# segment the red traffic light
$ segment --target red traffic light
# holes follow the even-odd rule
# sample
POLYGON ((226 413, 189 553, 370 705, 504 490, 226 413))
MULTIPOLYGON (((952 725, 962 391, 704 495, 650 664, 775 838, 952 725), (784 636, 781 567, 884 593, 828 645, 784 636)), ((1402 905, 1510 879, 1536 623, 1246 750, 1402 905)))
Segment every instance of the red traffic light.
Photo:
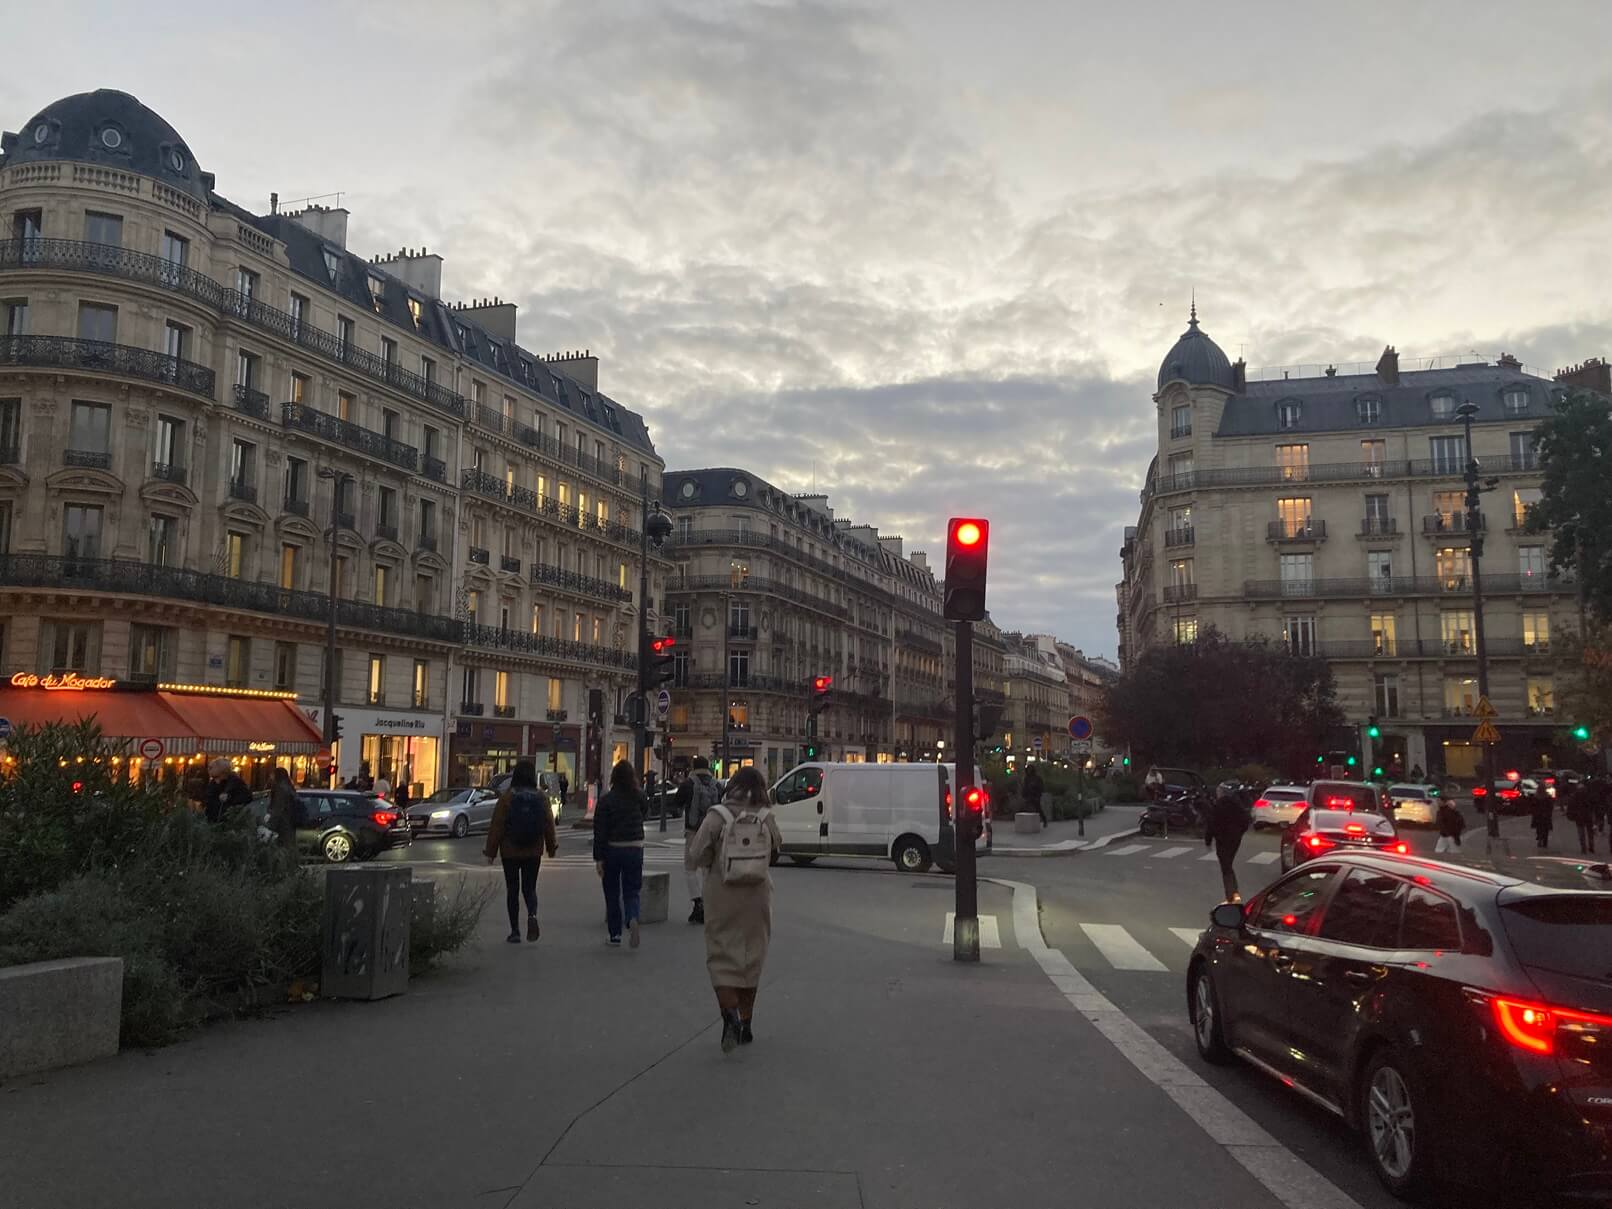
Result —
POLYGON ((834 679, 830 676, 819 676, 814 678, 813 683, 813 691, 818 694, 825 694, 830 691, 834 679))
POLYGON ((957 544, 964 547, 972 547, 977 545, 984 539, 984 533, 979 522, 964 520, 957 523, 954 535, 957 544))
POLYGON ((979 786, 969 787, 964 796, 964 804, 969 813, 973 815, 980 815, 983 811, 985 796, 984 792, 979 786))
POLYGON ((948 620, 963 621, 977 621, 985 618, 989 531, 989 521, 983 518, 953 517, 948 522, 944 586, 943 616, 948 620))
POLYGON ((665 653, 675 646, 675 636, 668 635, 653 640, 651 644, 652 650, 657 654, 665 653))

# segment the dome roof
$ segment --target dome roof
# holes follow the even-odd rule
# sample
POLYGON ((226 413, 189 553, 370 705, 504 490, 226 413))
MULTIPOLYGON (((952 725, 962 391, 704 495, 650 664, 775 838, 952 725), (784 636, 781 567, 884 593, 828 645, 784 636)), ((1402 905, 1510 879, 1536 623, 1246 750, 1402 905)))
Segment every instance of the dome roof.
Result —
POLYGON ((20 133, 6 133, 0 142, 5 164, 68 160, 91 163, 156 178, 204 203, 208 201, 213 177, 200 171, 183 139, 165 120, 127 93, 107 88, 66 97, 48 106, 26 124, 20 133))
POLYGON ((1169 381, 1182 380, 1191 385, 1213 385, 1229 391, 1235 391, 1233 371, 1226 354, 1210 337, 1199 328, 1194 303, 1190 316, 1188 327, 1162 361, 1158 373, 1157 388, 1162 389, 1169 381))

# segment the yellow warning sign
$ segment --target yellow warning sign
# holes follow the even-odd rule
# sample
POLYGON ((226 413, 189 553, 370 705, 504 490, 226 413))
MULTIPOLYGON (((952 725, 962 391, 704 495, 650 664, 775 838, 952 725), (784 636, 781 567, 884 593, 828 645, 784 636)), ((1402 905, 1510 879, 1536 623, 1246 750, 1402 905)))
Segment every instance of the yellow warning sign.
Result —
POLYGON ((1497 716, 1497 712, 1486 696, 1481 696, 1474 711, 1474 716, 1483 719, 1490 719, 1497 716))
POLYGON ((1480 744, 1491 744, 1500 742, 1500 733, 1489 719, 1485 718, 1473 732, 1472 742, 1480 744))

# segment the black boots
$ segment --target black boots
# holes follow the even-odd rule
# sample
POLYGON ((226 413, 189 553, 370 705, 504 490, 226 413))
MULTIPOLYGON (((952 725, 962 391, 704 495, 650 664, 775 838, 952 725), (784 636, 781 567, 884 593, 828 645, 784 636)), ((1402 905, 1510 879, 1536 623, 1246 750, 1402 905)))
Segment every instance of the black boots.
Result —
POLYGON ((736 1010, 722 1011, 723 1028, 721 1039, 721 1049, 724 1054, 730 1053, 741 1043, 744 1026, 736 1010))
POLYGON ((750 1021, 744 1020, 740 1024, 739 1045, 750 1045, 753 1041, 752 1027, 750 1021))
POLYGON ((705 920, 703 903, 703 899, 697 898, 693 900, 693 906, 687 921, 691 924, 703 924, 705 920))

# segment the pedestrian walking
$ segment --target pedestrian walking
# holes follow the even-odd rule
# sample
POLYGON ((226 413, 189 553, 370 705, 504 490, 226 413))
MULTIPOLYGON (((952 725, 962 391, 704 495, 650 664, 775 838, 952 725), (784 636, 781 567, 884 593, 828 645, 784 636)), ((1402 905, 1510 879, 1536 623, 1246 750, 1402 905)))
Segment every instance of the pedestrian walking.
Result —
POLYGON ((523 896, 527 910, 526 941, 536 941, 540 934, 538 915, 537 881, 544 850, 551 857, 557 854, 558 842, 553 813, 545 796, 538 791, 535 767, 530 760, 519 760, 513 768, 509 787, 499 796, 490 824, 484 851, 488 863, 501 858, 506 889, 506 904, 510 927, 507 943, 520 943, 519 909, 523 896))
POLYGON ((1531 824, 1536 836, 1538 849, 1548 849, 1549 836, 1553 826, 1554 803, 1541 784, 1533 791, 1531 801, 1531 824))
POLYGON ((207 821, 214 823, 222 822, 228 810, 236 806, 246 805, 251 799, 251 791, 227 758, 219 757, 211 761, 208 767, 210 779, 205 791, 204 810, 207 821))
POLYGON ((637 949, 640 943, 640 898, 643 876, 645 834, 643 825, 647 807, 633 766, 623 759, 612 768, 610 789, 596 804, 593 825, 593 856, 604 892, 609 945, 620 946, 625 924, 631 948, 637 949))
POLYGON ((1594 854, 1595 825, 1594 810, 1588 788, 1582 784, 1575 786, 1568 791, 1564 807, 1564 814, 1567 820, 1576 825, 1578 840, 1581 854, 1594 854))
POLYGON ((722 1018, 721 1050, 725 1053, 753 1041, 753 1011, 770 941, 772 914, 771 859, 781 846, 781 836, 772 814, 766 781, 754 767, 743 767, 731 777, 724 800, 710 807, 685 854, 686 869, 702 875, 707 966, 722 1018))
POLYGON ((1459 853, 1462 848, 1461 840, 1466 824, 1461 812, 1447 799, 1441 799, 1436 817, 1439 833, 1439 837, 1435 845, 1435 854, 1452 853, 1459 853))
POLYGON ((1410 782, 1415 783, 1422 783, 1424 779, 1425 775, 1422 768, 1419 763, 1412 766, 1409 776, 1410 782))
POLYGON ((1032 762, 1026 770, 1021 786, 1021 794, 1027 806, 1035 810, 1044 828, 1048 822, 1043 807, 1044 785, 1036 766, 1032 762))
POLYGON ((1205 824, 1205 845, 1213 848, 1221 871, 1226 902, 1242 902, 1234 867, 1234 862, 1243 838, 1251 823, 1251 804, 1241 785, 1231 782, 1224 782, 1218 787, 1205 824))
POLYGON ((396 809, 405 816, 411 801, 406 782, 401 780, 396 787, 393 799, 396 809))
POLYGON ((569 778, 563 770, 558 772, 557 778, 562 805, 562 808, 568 804, 569 786, 569 778))
MULTIPOLYGON (((687 863, 695 838, 711 807, 719 801, 722 795, 710 770, 708 760, 703 756, 696 756, 690 773, 679 787, 674 800, 676 806, 683 816, 685 831, 685 863, 687 863)), ((704 923, 704 876, 689 866, 686 876, 687 890, 693 902, 688 921, 691 925, 704 923)))
POLYGON ((392 794, 392 786, 390 781, 383 771, 381 776, 376 779, 373 784, 373 792, 382 798, 390 798, 392 794))
POLYGON ((296 829, 300 819, 300 805, 298 796, 286 769, 276 766, 272 774, 269 800, 266 817, 267 826, 274 832, 281 845, 294 851, 296 846, 296 829))
POLYGON ((1609 850, 1612 850, 1612 785, 1602 773, 1586 780, 1586 789, 1596 829, 1608 833, 1609 850))

